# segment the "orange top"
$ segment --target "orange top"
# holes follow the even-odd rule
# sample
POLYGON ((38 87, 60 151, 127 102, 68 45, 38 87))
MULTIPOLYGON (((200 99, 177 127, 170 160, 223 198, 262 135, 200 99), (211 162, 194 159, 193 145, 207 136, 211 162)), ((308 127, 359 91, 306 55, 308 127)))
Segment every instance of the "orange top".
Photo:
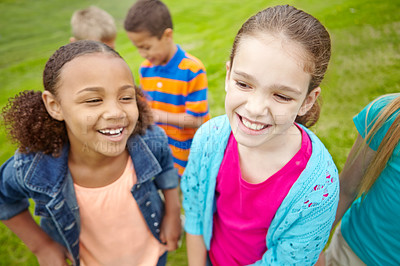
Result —
MULTIPOLYGON (((176 114, 188 114, 195 117, 202 117, 204 122, 208 121, 210 118, 207 96, 208 92, 208 83, 206 75, 206 69, 200 60, 186 52, 178 45, 177 51, 171 60, 165 65, 153 65, 150 61, 146 60, 141 64, 140 71, 140 84, 147 98, 150 108, 176 114)), ((171 149, 174 160, 174 165, 178 170, 179 175, 182 175, 186 166, 192 140, 197 129, 195 128, 184 128, 171 124, 161 123, 157 123, 166 133, 168 137, 168 142, 171 149)))
POLYGON ((156 265, 160 256, 166 251, 165 247, 152 235, 138 206, 131 193, 131 189, 136 182, 137 179, 131 158, 129 159, 125 170, 121 177, 111 184, 104 187, 96 188, 87 188, 79 186, 75 184, 75 190, 78 203, 80 210, 81 223, 80 244, 80 261, 82 266, 91 265, 156 265))

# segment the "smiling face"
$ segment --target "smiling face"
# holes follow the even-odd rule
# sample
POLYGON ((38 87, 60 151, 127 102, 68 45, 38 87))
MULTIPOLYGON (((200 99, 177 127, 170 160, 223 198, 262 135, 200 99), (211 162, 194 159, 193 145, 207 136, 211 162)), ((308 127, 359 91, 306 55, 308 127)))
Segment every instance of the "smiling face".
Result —
POLYGON ((319 87, 308 94, 308 88, 311 76, 304 71, 303 64, 301 57, 302 48, 292 43, 284 43, 279 39, 264 33, 261 37, 242 37, 232 65, 227 64, 225 109, 228 116, 233 133, 239 145, 243 145, 247 147, 267 147, 284 143, 287 139, 287 135, 292 133, 299 134, 293 123, 297 115, 303 115, 311 108, 319 93, 319 87))
POLYGON ((66 64, 61 71, 60 80, 56 99, 47 101, 47 108, 55 119, 65 121, 71 150, 75 155, 89 157, 117 156, 125 152, 127 140, 135 128, 138 118, 138 108, 136 103, 134 81, 129 67, 122 59, 110 54, 100 53, 95 53, 77 57, 66 64))
POLYGON ((150 34, 150 33, 146 31, 138 32, 127 32, 127 36, 138 50, 139 54, 144 58, 148 60, 154 65, 164 65, 168 63, 175 53, 176 47, 173 42, 172 35, 172 29, 166 29, 163 35, 159 38, 150 34))

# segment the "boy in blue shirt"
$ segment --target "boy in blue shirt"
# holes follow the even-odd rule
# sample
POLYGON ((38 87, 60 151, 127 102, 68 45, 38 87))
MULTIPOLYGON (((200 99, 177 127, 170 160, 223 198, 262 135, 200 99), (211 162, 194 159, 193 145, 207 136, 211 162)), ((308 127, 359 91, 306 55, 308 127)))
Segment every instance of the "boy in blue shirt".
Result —
POLYGON ((186 165, 193 137, 198 127, 209 119, 207 95, 208 88, 206 71, 200 60, 187 53, 173 41, 173 26, 170 13, 165 4, 157 0, 138 0, 130 9, 125 19, 124 26, 128 36, 142 57, 146 59, 140 66, 140 85, 145 93, 153 113, 156 124, 163 128, 167 134, 174 159, 174 163, 180 175, 182 175, 186 165))

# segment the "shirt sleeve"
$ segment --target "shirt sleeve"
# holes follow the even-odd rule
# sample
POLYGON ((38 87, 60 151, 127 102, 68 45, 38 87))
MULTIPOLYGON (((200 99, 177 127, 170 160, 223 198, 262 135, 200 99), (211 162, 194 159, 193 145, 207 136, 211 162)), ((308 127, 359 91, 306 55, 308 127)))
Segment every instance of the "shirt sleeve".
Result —
POLYGON ((208 114, 209 110, 208 102, 207 98, 208 90, 208 84, 205 69, 201 68, 195 73, 193 73, 194 77, 189 81, 188 95, 187 95, 185 104, 186 112, 187 113, 193 116, 200 117, 206 116, 208 114))
POLYGON ((167 137, 164 132, 158 127, 154 125, 153 130, 158 130, 163 137, 160 139, 161 143, 153 143, 153 146, 158 146, 158 153, 159 153, 157 157, 162 170, 155 178, 155 183, 159 189, 169 189, 176 188, 179 184, 179 178, 178 173, 174 166, 172 154, 170 149, 168 145, 168 141, 167 137))

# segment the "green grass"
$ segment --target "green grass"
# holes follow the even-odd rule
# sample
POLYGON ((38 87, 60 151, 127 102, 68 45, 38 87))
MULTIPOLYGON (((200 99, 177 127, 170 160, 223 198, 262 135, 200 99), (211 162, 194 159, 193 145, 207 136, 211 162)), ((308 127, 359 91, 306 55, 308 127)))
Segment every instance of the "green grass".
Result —
MULTIPOLYGON (((175 26, 174 35, 176 42, 189 52, 201 59, 207 69, 209 84, 209 99, 212 117, 224 113, 224 91, 225 63, 228 59, 233 39, 241 24, 258 10, 271 5, 289 3, 314 15, 327 27, 331 35, 333 44, 332 59, 325 79, 322 85, 323 106, 320 120, 314 130, 330 151, 339 169, 343 167, 347 155, 357 134, 352 123, 352 117, 374 98, 382 94, 400 91, 400 12, 400 1, 344 0, 320 1, 315 0, 281 1, 255 0, 251 1, 221 0, 187 1, 183 0, 165 0, 172 13, 175 26)), ((91 1, 23 0, 0 0, 0 107, 4 106, 8 98, 23 90, 42 89, 41 76, 44 65, 49 56, 60 46, 68 42, 70 35, 69 19, 74 10, 93 4, 105 9, 115 17, 118 26, 117 49, 130 65, 136 78, 141 59, 125 35, 122 26, 123 19, 133 0, 108 1, 104 0, 91 1)), ((1 224, 0 229, 0 265, 37 265, 35 258, 15 236, 1 224)), ((0 164, 13 154, 15 146, 10 143, 1 128, 0 133, 0 164)), ((169 265, 187 265, 184 242, 182 247, 170 255, 169 265)))

